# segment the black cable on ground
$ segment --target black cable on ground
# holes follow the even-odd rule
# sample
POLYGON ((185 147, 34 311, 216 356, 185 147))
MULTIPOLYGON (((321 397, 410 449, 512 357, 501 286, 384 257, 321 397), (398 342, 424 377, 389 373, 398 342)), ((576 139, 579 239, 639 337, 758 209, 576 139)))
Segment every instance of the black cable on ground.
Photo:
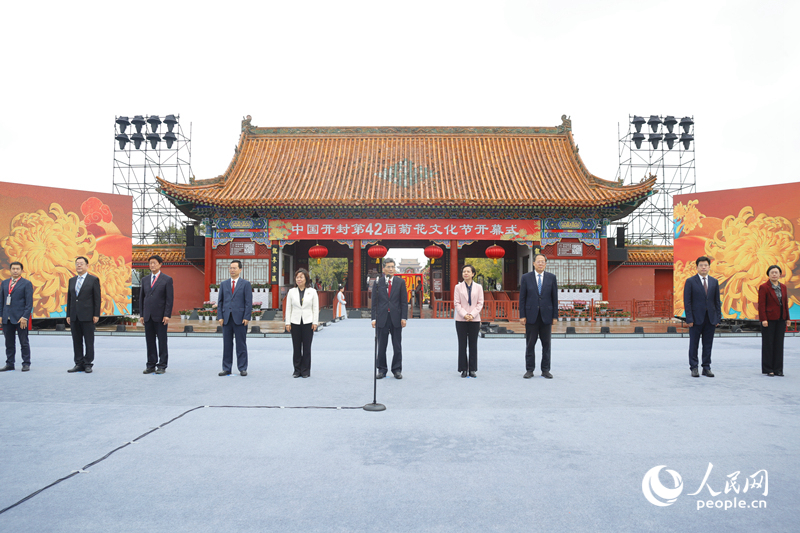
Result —
POLYGON ((118 451, 138 441, 169 424, 196 410, 206 408, 260 409, 318 409, 333 410, 362 409, 362 406, 354 407, 344 406, 340 407, 322 406, 209 406, 198 406, 188 410, 168 421, 146 432, 132 440, 112 450, 99 459, 91 462, 80 469, 75 471, 32 493, 15 503, 1 510, 0 515, 29 500, 44 491, 80 473, 86 473, 87 469, 105 460, 118 451))

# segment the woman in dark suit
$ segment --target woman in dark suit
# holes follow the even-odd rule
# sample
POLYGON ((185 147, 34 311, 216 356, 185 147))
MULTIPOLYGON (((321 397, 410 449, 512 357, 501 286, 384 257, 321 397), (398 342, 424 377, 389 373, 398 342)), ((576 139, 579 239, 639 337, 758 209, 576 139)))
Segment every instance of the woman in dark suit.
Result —
POLYGON ((296 286, 288 291, 285 306, 285 325, 286 331, 291 333, 293 348, 294 377, 310 378, 311 355, 310 350, 313 337, 313 332, 317 330, 319 319, 319 301, 317 291, 312 287, 309 272, 302 268, 297 270, 295 278, 296 286))
POLYGON ((762 328, 762 373, 771 376, 783 376, 783 365, 784 339, 787 321, 789 317, 788 304, 788 294, 786 286, 778 281, 782 275, 782 269, 776 265, 771 265, 766 272, 770 280, 759 286, 758 301, 759 318, 762 328))

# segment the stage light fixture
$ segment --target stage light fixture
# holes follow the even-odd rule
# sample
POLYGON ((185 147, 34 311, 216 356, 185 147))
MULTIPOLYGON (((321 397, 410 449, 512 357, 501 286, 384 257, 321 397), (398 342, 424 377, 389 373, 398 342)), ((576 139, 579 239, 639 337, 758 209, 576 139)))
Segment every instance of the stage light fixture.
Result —
POLYGON ((127 116, 121 116, 116 119, 116 124, 118 124, 120 128, 120 132, 124 134, 125 132, 126 127, 130 125, 130 121, 129 121, 127 116))
POLYGON ((673 133, 673 129, 676 123, 677 124, 678 122, 674 116, 666 116, 663 122, 664 125, 667 129, 670 134, 673 133))
POLYGON ((632 137, 632 139, 635 144, 637 149, 640 149, 643 141, 645 140, 645 135, 641 133, 634 133, 632 137))
POLYGON ((659 116, 655 115, 651 115, 647 122, 649 126, 650 125, 652 132, 657 132, 659 126, 662 122, 662 121, 659 116))
POLYGON ((653 134, 650 134, 649 137, 648 142, 650 142, 653 148, 654 149, 658 149, 658 144, 662 139, 662 135, 657 133, 653 134))
POLYGON ((175 116, 173 115, 167 115, 164 120, 163 122, 167 125, 169 133, 170 132, 172 132, 174 127, 178 122, 175 116))
POLYGON ((141 144, 144 142, 144 136, 140 133, 136 133, 131 136, 131 141, 133 142, 136 149, 140 149, 141 144))
POLYGON ((694 123, 692 119, 688 117, 683 117, 680 121, 680 126, 685 130, 683 131, 688 135, 690 128, 694 123))
POLYGON ((131 123, 135 126, 137 134, 141 134, 142 129, 145 124, 145 121, 142 115, 136 115, 131 121, 131 123))
POLYGON ((116 134, 115 139, 119 142, 120 150, 124 150, 125 146, 130 140, 127 134, 123 133, 121 133, 117 135, 116 134))
POLYGON ((667 145, 670 150, 673 148, 674 144, 678 138, 676 134, 672 133, 667 133, 664 137, 664 141, 667 145))
POLYGON ((640 133, 643 125, 646 123, 642 116, 634 116, 633 120, 631 122, 635 127, 637 133, 640 133))
POLYGON ((160 118, 156 115, 152 115, 147 119, 147 123, 151 125, 151 130, 154 134, 156 132, 161 122, 160 118))
POLYGON ((693 141, 693 135, 685 133, 681 135, 680 141, 683 143, 684 149, 688 150, 691 142, 693 141))
POLYGON ((171 148, 173 143, 177 140, 177 138, 174 133, 170 132, 167 132, 163 137, 163 139, 166 143, 168 148, 171 148))
POLYGON ((147 139, 153 149, 155 149, 158 142, 160 142, 160 136, 156 133, 150 133, 148 134, 147 135, 147 139))

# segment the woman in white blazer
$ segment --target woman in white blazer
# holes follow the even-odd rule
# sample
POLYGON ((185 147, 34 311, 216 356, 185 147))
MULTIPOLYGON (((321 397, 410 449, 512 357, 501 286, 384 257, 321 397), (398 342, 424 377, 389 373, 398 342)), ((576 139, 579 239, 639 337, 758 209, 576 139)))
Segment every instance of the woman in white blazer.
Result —
POLYGON ((311 354, 310 350, 313 338, 313 332, 317 330, 319 319, 319 300, 317 292, 311 285, 311 279, 308 271, 302 268, 297 270, 295 278, 297 287, 290 289, 286 297, 285 310, 285 329, 292 334, 293 350, 294 378, 302 377, 306 378, 310 377, 311 354))
POLYGON ((484 304, 484 297, 483 288, 480 284, 472 282, 477 270, 471 265, 465 265, 462 271, 463 282, 457 284, 454 291, 455 322, 458 339, 458 369, 462 378, 471 377, 475 378, 477 369, 477 343, 481 322, 480 313, 484 304), (466 351, 469 347, 469 357, 466 351))

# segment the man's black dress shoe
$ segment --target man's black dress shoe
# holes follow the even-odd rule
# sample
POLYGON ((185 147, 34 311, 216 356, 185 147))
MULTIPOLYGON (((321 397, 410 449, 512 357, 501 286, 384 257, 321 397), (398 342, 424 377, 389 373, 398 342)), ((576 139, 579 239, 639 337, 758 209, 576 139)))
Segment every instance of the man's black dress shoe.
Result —
POLYGON ((711 372, 710 368, 708 369, 703 369, 702 375, 704 376, 713 378, 715 373, 711 372))
POLYGON ((84 373, 92 373, 93 371, 92 366, 85 366, 84 369, 84 373))
POLYGON ((301 373, 299 371, 295 371, 293 374, 293 378, 299 378, 301 377, 301 373))
POLYGON ((163 368, 159 368, 155 370, 155 374, 164 374, 166 370, 163 368))
POLYGON ((68 373, 72 373, 84 371, 84 367, 76 365, 75 366, 67 371, 68 373))
POLYGON ((549 379, 551 379, 553 378, 552 374, 548 371, 542 371, 542 377, 549 379))
POLYGON ((699 377, 699 373, 697 368, 693 368, 692 367, 691 372, 692 377, 699 377))
MULTIPOLYGON (((30 370, 30 365, 23 364, 21 370, 23 372, 31 371, 30 370)), ((90 373, 90 370, 89 371, 90 373)))
POLYGON ((779 371, 775 373, 775 375, 780 377, 784 377, 784 373, 781 371, 779 371))
POLYGON ((463 378, 467 378, 468 376, 468 372, 466 371, 462 371, 461 373, 461 377, 463 378))
POLYGON ((12 371, 16 368, 12 365, 7 364, 2 368, 1 367, 0 372, 11 371, 12 371))
POLYGON ((247 376, 247 371, 241 371, 240 374, 240 376, 247 376))
POLYGON ((402 379, 402 374, 400 372, 396 372, 393 374, 396 379, 402 379))
POLYGON ((529 379, 533 377, 534 373, 533 371, 527 371, 524 375, 523 377, 526 379, 529 379))
POLYGON ((155 368, 153 368, 147 367, 143 372, 143 374, 151 374, 155 372, 155 368))
POLYGON ((383 372, 379 371, 376 376, 377 379, 382 379, 386 376, 386 372, 383 372))
POLYGON ((231 372, 229 371, 222 371, 217 375, 222 376, 226 376, 231 375, 231 372))
POLYGON ((301 376, 303 378, 308 378, 310 377, 310 373, 302 373, 301 376))
POLYGON ((476 378, 476 372, 474 371, 470 371, 469 373, 469 377, 476 378))

